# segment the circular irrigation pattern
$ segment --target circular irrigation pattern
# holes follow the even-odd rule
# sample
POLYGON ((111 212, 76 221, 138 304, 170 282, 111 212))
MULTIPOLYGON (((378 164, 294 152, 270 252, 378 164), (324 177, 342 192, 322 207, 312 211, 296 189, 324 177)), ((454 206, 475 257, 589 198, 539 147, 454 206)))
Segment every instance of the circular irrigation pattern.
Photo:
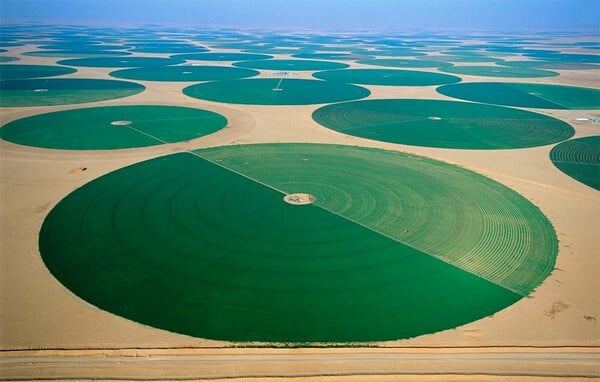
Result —
POLYGON ((137 83, 122 81, 98 79, 76 79, 72 78, 64 79, 50 78, 52 79, 33 79, 0 81, 0 107, 20 107, 74 104, 107 100, 130 96, 142 92, 146 87, 137 83))
POLYGON ((530 61, 509 61, 498 63, 498 65, 514 67, 535 68, 541 69, 560 70, 583 70, 600 69, 600 65, 592 63, 566 62, 540 61, 528 60, 530 61))
POLYGON ((110 76, 118 78, 127 79, 157 81, 210 81, 245 78, 255 76, 260 73, 254 70, 248 69, 218 66, 207 66, 186 65, 182 66, 150 67, 122 69, 110 73, 110 76))
POLYGON ((58 64, 70 66, 91 67, 120 67, 124 68, 135 67, 145 67, 160 66, 175 65, 183 63, 183 60, 171 58, 153 57, 126 57, 100 57, 80 58, 76 58, 58 61, 58 64))
POLYGON ((200 109, 170 106, 156 106, 137 105, 133 106, 112 106, 78 109, 40 114, 13 121, 0 128, 0 138, 18 144, 55 149, 87 150, 110 149, 117 149, 150 146, 194 139, 217 131, 226 126, 228 120, 216 113, 200 109))
POLYGON ((257 60, 270 59, 274 56, 263 54, 239 53, 226 53, 208 52, 206 53, 200 53, 180 54, 171 56, 171 58, 189 60, 212 61, 246 61, 257 60))
POLYGON ((439 69, 444 72, 456 74, 477 76, 494 77, 530 78, 539 77, 551 77, 560 75, 556 72, 528 67, 492 66, 446 66, 439 69))
POLYGON ((66 287, 86 301, 115 314, 159 328, 199 337, 234 341, 321 342, 379 341, 406 338, 452 328, 493 314, 530 293, 552 271, 557 251, 556 234, 543 214, 519 194, 483 176, 455 166, 407 154, 365 148, 309 144, 268 144, 221 147, 171 155, 141 162, 100 177, 69 194, 46 217, 39 236, 40 254, 52 274, 66 287), (287 194, 312 195, 312 203, 297 206, 283 200, 287 194))
POLYGON ((407 59, 395 58, 397 59, 391 58, 388 59, 384 58, 380 58, 378 59, 368 59, 357 61, 357 63, 368 65, 390 67, 395 67, 402 68, 406 67, 419 68, 439 68, 445 66, 451 66, 451 63, 435 60, 425 60, 406 58, 407 59))
POLYGON ((564 173, 568 175, 572 178, 597 190, 600 190, 600 136, 590 136, 566 141, 559 144, 552 149, 550 153, 550 158, 554 165, 564 173))
POLYGON ((339 69, 348 67, 349 65, 337 62, 313 60, 289 59, 270 59, 272 60, 267 60, 245 61, 232 64, 238 67, 240 67, 263 70, 292 71, 311 71, 320 70, 339 69))
POLYGON ((274 78, 260 78, 256 79, 249 79, 218 81, 192 85, 183 89, 184 94, 194 98, 220 102, 239 104, 272 105, 300 105, 326 103, 358 99, 366 97, 370 94, 369 90, 355 85, 325 81, 302 79, 274 78))
POLYGON ((409 99, 380 99, 348 102, 328 105, 318 109, 313 113, 313 119, 321 125, 339 132, 375 140, 410 145, 447 148, 476 149, 506 149, 532 147, 555 143, 570 138, 574 133, 574 129, 566 123, 551 117, 527 111, 490 105, 450 101, 409 99))
POLYGON ((32 78, 49 77, 70 74, 76 72, 76 69, 66 67, 45 65, 32 65, 11 64, 7 65, 0 65, 0 80, 30 79, 32 78))
POLYGON ((341 70, 335 70, 318 72, 313 74, 314 77, 324 80, 331 81, 370 85, 401 86, 423 86, 449 84, 455 83, 461 81, 460 77, 444 74, 418 71, 389 69, 343 69, 341 70))
POLYGON ((85 58, 87 59, 95 57, 118 56, 128 56, 132 54, 131 52, 119 51, 100 51, 82 52, 78 50, 40 50, 36 51, 25 52, 21 54, 24 56, 41 57, 62 57, 81 58, 85 58))
POLYGON ((324 53, 302 53, 294 54, 293 57, 298 58, 306 59, 329 60, 356 60, 365 59, 373 57, 368 55, 351 53, 328 53, 322 52, 324 53))
POLYGON ((444 95, 465 100, 510 106, 549 109, 595 109, 600 108, 600 90, 596 89, 570 86, 541 84, 493 82, 477 82, 448 85, 439 87, 437 91, 444 95))

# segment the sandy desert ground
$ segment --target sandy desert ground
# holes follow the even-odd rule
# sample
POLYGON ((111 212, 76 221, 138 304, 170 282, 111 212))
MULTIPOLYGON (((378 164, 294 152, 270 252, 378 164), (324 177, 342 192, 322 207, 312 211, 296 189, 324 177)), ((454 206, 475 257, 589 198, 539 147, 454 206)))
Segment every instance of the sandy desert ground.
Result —
MULTIPOLYGON (((140 81, 148 90, 135 96, 92 104, 97 105, 157 104, 196 107, 218 112, 228 118, 228 126, 217 133, 191 141, 151 147, 111 151, 71 151, 39 149, 0 141, 0 347, 0 378, 11 379, 26 375, 33 379, 60 378, 81 379, 209 379, 281 381, 280 377, 304 377, 309 381, 423 381, 437 380, 442 373, 447 381, 482 380, 520 380, 524 376, 543 381, 600 376, 600 258, 600 192, 575 181, 555 168, 548 158, 552 146, 512 150, 458 150, 408 146, 371 141, 330 131, 311 120, 311 113, 321 105, 297 106, 259 106, 223 104, 189 98, 180 92, 188 83, 167 83, 140 81), (38 250, 38 232, 47 213, 65 196, 83 184, 123 166, 170 153, 205 147, 262 142, 321 142, 384 148, 427 156, 474 170, 514 189, 541 209, 553 224, 560 242, 556 269, 532 295, 491 316, 458 328, 411 339, 378 343, 376 348, 290 349, 259 348, 248 345, 237 348, 226 342, 199 339, 148 327, 101 310, 81 300, 64 287, 46 270, 38 250), (70 172, 84 166, 88 171, 70 172)), ((561 70, 559 77, 523 79, 490 79, 496 81, 566 84, 599 88, 600 70, 561 70)), ((371 98, 410 98, 451 99, 435 92, 435 86, 417 87, 364 86, 372 90, 371 98)), ((600 110, 531 110, 569 122, 576 130, 575 138, 600 134, 600 124, 575 123, 573 118, 600 116, 600 110)), ((80 108, 88 104, 48 107, 5 108, 1 112, 1 123, 44 112, 80 108)), ((109 69, 82 68, 67 77, 108 78, 109 69)), ((23 57, 18 63, 55 63, 55 58, 23 57)), ((462 76, 464 81, 487 81, 491 78, 462 76)), ((291 78, 309 78, 311 73, 290 74, 291 78)), ((11 50, 11 55, 34 48, 30 46, 11 50)), ((271 77, 273 72, 263 71, 262 76, 271 77)))

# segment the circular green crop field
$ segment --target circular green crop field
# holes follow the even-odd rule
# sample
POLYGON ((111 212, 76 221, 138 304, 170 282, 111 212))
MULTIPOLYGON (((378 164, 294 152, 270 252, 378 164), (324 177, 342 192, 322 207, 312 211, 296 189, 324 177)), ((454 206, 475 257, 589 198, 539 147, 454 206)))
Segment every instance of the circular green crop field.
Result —
POLYGON ((514 67, 535 68, 541 69, 558 70, 585 70, 600 69, 600 65, 592 63, 568 62, 541 61, 531 60, 526 61, 509 61, 498 63, 498 65, 514 67))
POLYGON ((430 100, 402 99, 385 99, 348 102, 324 106, 313 113, 313 120, 326 127, 344 133, 365 138, 388 142, 420 146, 469 149, 505 149, 531 147, 551 144, 570 138, 574 133, 573 128, 565 122, 536 113, 510 108, 462 102, 430 100))
POLYGON ((180 54, 171 56, 171 58, 189 60, 212 61, 246 61, 257 60, 270 59, 274 56, 263 54, 237 53, 227 53, 207 52, 205 53, 198 53, 180 54))
POLYGON ((0 80, 30 79, 32 78, 49 77, 70 74, 76 72, 76 69, 66 67, 45 65, 30 65, 11 64, 7 65, 0 65, 0 80))
POLYGON ((199 109, 169 106, 154 106, 138 105, 134 106, 113 106, 68 110, 36 115, 16 120, 5 125, 0 130, 0 137, 5 140, 24 145, 56 149, 84 150, 117 149, 148 146, 194 139, 217 131, 226 126, 227 120, 219 114, 199 109))
POLYGON ((556 167, 566 174, 580 182, 600 191, 600 136, 590 136, 566 141, 561 143, 554 147, 550 153, 550 159, 556 167))
POLYGON ((462 80, 458 77, 445 74, 417 71, 389 69, 344 69, 342 70, 335 70, 318 72, 313 74, 314 77, 324 80, 331 81, 370 85, 405 86, 426 86, 456 83, 462 80))
POLYGON ((82 52, 78 50, 39 50, 35 51, 26 52, 22 53, 23 56, 42 57, 60 57, 81 58, 85 58, 87 59, 97 57, 104 57, 108 56, 112 57, 117 56, 128 56, 133 54, 131 52, 121 51, 101 51, 101 50, 86 52, 82 52))
POLYGON ((182 53, 180 54, 193 53, 206 52, 209 50, 207 48, 187 43, 178 42, 160 41, 158 40, 156 41, 140 43, 132 43, 133 47, 131 51, 141 53, 182 53))
POLYGON ((337 62, 313 60, 289 59, 274 59, 270 60, 245 61, 232 64, 238 67, 240 67, 263 70, 292 71, 311 71, 320 70, 339 69, 348 67, 349 65, 337 62))
POLYGON ((526 78, 543 77, 549 77, 558 76, 559 73, 547 70, 539 69, 528 67, 489 66, 447 66, 445 67, 441 67, 440 70, 448 73, 477 76, 496 77, 526 78))
POLYGON ((210 82, 189 86, 183 90, 184 94, 194 98, 220 102, 239 104, 274 105, 300 105, 326 103, 343 101, 363 98, 369 96, 370 90, 354 85, 324 81, 302 79, 272 78, 253 79, 231 80, 210 82))
POLYGON ((316 53, 302 53, 294 54, 293 57, 305 59, 330 60, 358 60, 370 58, 372 56, 362 54, 348 53, 331 53, 320 52, 316 53))
POLYGON ((160 66, 175 65, 183 63, 184 60, 170 58, 154 57, 99 57, 77 58, 58 61, 58 64, 69 66, 90 67, 117 67, 121 68, 140 67, 147 67, 160 66))
POLYGON ((383 58, 377 59, 369 59, 357 61, 358 63, 368 65, 390 67, 395 67, 402 68, 406 67, 419 68, 439 68, 443 66, 451 66, 451 63, 435 60, 425 60, 415 59, 405 58, 407 59, 395 58, 397 59, 391 58, 387 59, 383 58))
POLYGON ((260 341, 297 343, 378 341, 411 337, 455 327, 491 315, 527 295, 552 272, 557 251, 557 239, 549 222, 539 210, 515 192, 483 176, 445 163, 401 153, 355 147, 306 144, 266 144, 215 148, 166 156, 132 165, 96 179, 68 195, 46 217, 39 236, 40 254, 52 274, 66 287, 86 301, 108 311, 151 326, 198 337, 236 341, 260 341), (306 195, 309 204, 289 204, 294 195, 306 195))
POLYGON ((600 109, 600 90, 591 88, 556 85, 521 83, 489 82, 477 82, 448 85, 439 87, 436 91, 447 96, 471 101, 520 107, 551 109, 600 109))
POLYGON ((19 107, 75 104, 100 101, 130 96, 141 92, 146 88, 142 85, 132 82, 98 79, 79 79, 70 78, 66 79, 33 79, 0 81, 0 107, 19 107))
POLYGON ((110 73, 110 76, 118 78, 139 80, 158 81, 209 81, 246 78, 255 76, 260 73, 254 70, 248 69, 218 66, 198 66, 187 65, 183 66, 149 67, 139 68, 133 68, 118 70, 110 73))

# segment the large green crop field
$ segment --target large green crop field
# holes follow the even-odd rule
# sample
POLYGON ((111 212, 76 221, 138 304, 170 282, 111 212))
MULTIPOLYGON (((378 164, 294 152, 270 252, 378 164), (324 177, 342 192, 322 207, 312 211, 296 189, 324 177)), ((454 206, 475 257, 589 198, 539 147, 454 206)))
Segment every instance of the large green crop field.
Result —
POLYGON ((532 147, 555 143, 570 138, 574 133, 574 129, 565 122, 545 115, 517 109, 473 103, 432 100, 408 99, 380 99, 345 102, 325 106, 313 112, 313 119, 321 125, 340 132, 360 137, 388 142, 420 146, 471 149, 503 149, 532 147))
POLYGON ((556 237, 550 224, 537 208, 513 191, 482 176, 447 164, 406 154, 354 147, 306 144, 268 144, 214 148, 157 158, 126 167, 90 182, 63 199, 48 215, 40 233, 40 249, 44 262, 59 281, 83 299, 105 310, 152 326, 200 337, 237 341, 314 342, 360 342, 406 338, 450 328, 493 314, 530 293, 552 271, 557 251, 556 237), (285 203, 284 195, 298 192, 311 193, 316 199, 314 204, 298 206, 285 203))

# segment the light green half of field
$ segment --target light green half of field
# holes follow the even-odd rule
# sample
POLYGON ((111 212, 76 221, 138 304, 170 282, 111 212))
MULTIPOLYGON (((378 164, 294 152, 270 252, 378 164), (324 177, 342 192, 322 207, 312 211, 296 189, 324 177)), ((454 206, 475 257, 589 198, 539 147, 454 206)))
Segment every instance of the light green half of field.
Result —
POLYGON ((561 143, 553 148, 550 154, 550 159, 556 167, 566 174, 580 182, 600 191, 600 136, 590 136, 571 140, 561 143))
POLYGON ((228 80, 209 82, 193 85, 182 89, 185 95, 195 98, 219 102, 238 104, 271 105, 301 105, 327 103, 358 99, 371 95, 369 90, 358 86, 344 83, 315 80, 279 78, 258 78, 254 79, 228 80))
POLYGON ((408 70, 386 69, 342 69, 340 70, 321 71, 313 74, 313 77, 328 81, 370 85, 399 86, 424 86, 448 84, 456 83, 462 81, 459 77, 438 73, 408 70))
POLYGON ((0 130, 0 137, 4 140, 23 145, 55 149, 84 150, 115 149, 150 146, 194 139, 213 133, 226 126, 228 120, 216 113, 199 109, 169 106, 155 106, 138 105, 134 106, 112 106, 78 109, 41 114, 16 120, 5 125, 0 130))
POLYGON ((518 67, 496 66, 446 66, 439 69, 444 72, 456 74, 477 76, 494 77, 526 78, 549 77, 558 76, 559 73, 547 70, 539 69, 528 67, 518 67))
POLYGON ((131 82, 113 80, 68 78, 52 78, 46 79, 6 80, 0 82, 0 107, 16 107, 43 106, 75 104, 108 100, 130 96, 141 92, 145 89, 143 85, 131 82))
POLYGON ((317 205, 394 239, 523 295, 527 295, 549 275, 553 268, 557 252, 557 240, 551 224, 539 210, 517 193, 483 176, 433 160, 380 150, 319 145, 251 145, 202 150, 201 155, 226 167, 288 193, 305 192, 316 196, 317 205))
POLYGON ((132 68, 114 71, 110 73, 111 77, 126 79, 156 81, 213 81, 245 78, 255 76, 260 73, 255 70, 239 68, 219 66, 197 66, 185 65, 183 66, 152 67, 132 68))
POLYGON ((30 65, 11 64, 7 65, 0 65, 0 80, 28 79, 32 78, 49 77, 70 74, 76 72, 76 69, 67 67, 46 65, 30 65))
POLYGON ((574 133, 574 129, 566 123, 557 119, 537 113, 517 109, 473 103, 435 100, 397 99, 355 101, 328 105, 318 109, 313 114, 313 119, 321 125, 339 132, 360 137, 381 141, 419 146, 468 149, 508 149, 532 147, 551 144, 570 138, 574 133))
POLYGON ((265 144, 205 149, 157 158, 121 169, 86 184, 63 199, 46 217, 40 233, 40 252, 47 267, 62 284, 88 302, 116 314, 152 326, 199 337, 241 341, 314 342, 357 342, 406 338, 455 327, 491 315, 530 293, 552 271, 558 247, 553 229, 541 212, 517 193, 483 176, 443 163, 406 154, 346 146, 303 144, 265 144), (316 196, 315 204, 298 206, 283 202, 284 195, 300 191, 316 196))
POLYGON ((471 101, 510 106, 534 108, 557 109, 600 109, 600 90, 591 88, 543 84, 521 83, 487 82, 476 82, 447 85, 436 88, 437 92, 447 96, 471 101))

